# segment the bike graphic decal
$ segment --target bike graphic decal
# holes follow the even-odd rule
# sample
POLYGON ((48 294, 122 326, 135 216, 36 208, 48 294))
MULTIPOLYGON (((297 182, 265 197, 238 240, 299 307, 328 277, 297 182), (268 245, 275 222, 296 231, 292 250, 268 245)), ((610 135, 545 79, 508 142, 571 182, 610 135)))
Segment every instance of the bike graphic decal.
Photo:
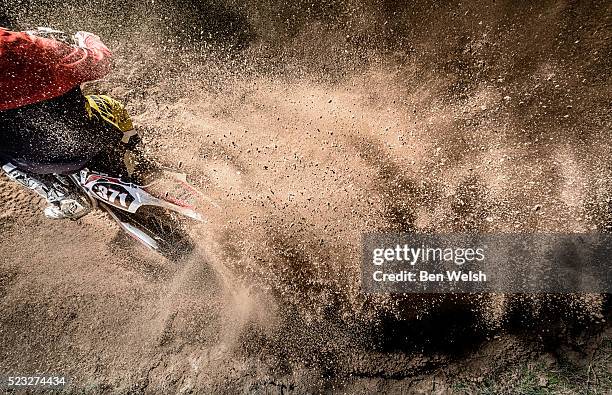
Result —
POLYGON ((126 211, 132 211, 132 204, 138 200, 136 193, 131 191, 130 187, 114 179, 91 175, 87 180, 85 187, 98 199, 126 211))
MULTIPOLYGON (((158 197, 153 195, 146 189, 133 184, 125 183, 119 179, 97 174, 88 174, 82 171, 80 183, 89 193, 92 197, 124 211, 135 213, 142 205, 149 205, 163 207, 177 212, 188 217, 201 221, 203 217, 188 205, 188 202, 178 200, 167 193, 162 193, 162 197, 158 197)), ((180 183, 183 187, 183 191, 190 192, 190 189, 195 190, 185 183, 180 183)))
POLYGON ((125 209, 127 209, 135 199, 122 185, 115 184, 111 183, 99 182, 91 186, 90 190, 99 198, 104 201, 110 204, 115 206, 119 205, 125 209))

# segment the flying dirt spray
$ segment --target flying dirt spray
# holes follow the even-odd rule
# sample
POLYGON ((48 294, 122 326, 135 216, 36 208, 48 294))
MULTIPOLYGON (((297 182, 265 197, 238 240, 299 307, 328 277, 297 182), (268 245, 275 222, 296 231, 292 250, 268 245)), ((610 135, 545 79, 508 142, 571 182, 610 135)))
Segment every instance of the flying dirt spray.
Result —
MULTIPOLYGON (((323 390, 318 377, 376 377, 381 363, 392 378, 431 373, 459 353, 497 332, 527 323, 536 329, 571 331, 571 321, 594 326, 609 312, 604 296, 418 295, 365 295, 360 289, 361 235, 368 231, 432 232, 606 232, 612 227, 609 98, 610 44, 605 5, 552 2, 530 4, 462 2, 442 5, 432 2, 335 1, 327 2, 233 2, 218 2, 90 4, 10 1, 7 6, 18 25, 49 25, 66 30, 92 30, 108 40, 115 53, 115 72, 109 78, 86 87, 122 99, 143 131, 150 155, 193 176, 194 184, 221 207, 206 213, 209 223, 191 229, 200 250, 177 267, 142 252, 131 251, 120 238, 111 242, 78 224, 71 224, 63 235, 82 234, 79 244, 55 240, 63 234, 44 230, 32 238, 56 247, 45 248, 44 259, 70 271, 94 267, 90 280, 108 283, 112 295, 124 295, 125 305, 111 297, 111 307, 79 304, 66 290, 88 288, 89 281, 73 274, 31 298, 34 306, 51 294, 51 308, 73 303, 83 312, 68 323, 70 336, 93 350, 103 349, 98 366, 113 386, 127 386, 134 377, 122 378, 122 366, 130 365, 145 387, 163 386, 165 374, 182 384, 217 390, 246 372, 303 377, 303 390, 323 390), (94 328, 112 333, 90 344, 87 326, 100 314, 114 318, 94 328), (84 265, 68 266, 63 247, 88 260, 84 265), (422 350, 436 356, 417 361, 408 355, 422 350), (395 367, 382 353, 403 360, 395 367)), ((33 267, 14 255, 24 251, 2 245, 2 256, 20 264, 7 270, 6 278, 17 278, 22 267, 33 267)), ((4 221, 17 216, 13 188, 2 186, 4 221)), ((16 306, 6 311, 4 325, 21 313, 16 306)), ((517 346, 517 359, 529 352, 525 346, 517 346)), ((98 220, 87 225, 108 232, 98 220)), ((95 296, 106 295, 105 289, 94 287, 95 296)), ((59 277, 55 268, 44 275, 59 277)))

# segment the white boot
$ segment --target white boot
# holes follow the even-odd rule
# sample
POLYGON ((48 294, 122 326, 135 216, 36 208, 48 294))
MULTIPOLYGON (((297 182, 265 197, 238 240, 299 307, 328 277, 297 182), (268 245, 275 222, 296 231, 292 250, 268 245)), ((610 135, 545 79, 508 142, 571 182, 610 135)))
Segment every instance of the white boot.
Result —
POLYGON ((52 203, 44 209, 44 214, 47 218, 52 219, 70 219, 75 220, 87 214, 90 210, 90 208, 83 205, 78 200, 67 197, 60 200, 52 203))

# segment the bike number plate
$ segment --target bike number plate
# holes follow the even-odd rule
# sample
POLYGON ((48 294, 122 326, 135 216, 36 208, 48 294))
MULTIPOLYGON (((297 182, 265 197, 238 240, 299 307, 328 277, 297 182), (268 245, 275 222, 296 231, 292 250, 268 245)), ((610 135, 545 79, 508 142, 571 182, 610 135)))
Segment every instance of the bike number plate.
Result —
POLYGON ((96 177, 93 179, 88 179, 85 186, 96 198, 106 203, 126 211, 132 211, 130 209, 132 205, 137 199, 128 186, 109 178, 96 177))

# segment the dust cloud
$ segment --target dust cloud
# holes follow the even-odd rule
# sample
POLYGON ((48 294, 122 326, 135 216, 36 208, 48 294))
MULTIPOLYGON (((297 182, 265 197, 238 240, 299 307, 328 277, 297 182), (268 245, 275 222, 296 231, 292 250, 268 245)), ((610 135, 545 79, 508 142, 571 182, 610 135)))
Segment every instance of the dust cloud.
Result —
MULTIPOLYGON (((270 387, 320 391, 330 384, 325 378, 336 378, 338 388, 366 390, 348 378, 415 377, 433 372, 497 333, 527 328, 551 339, 579 328, 600 328, 610 310, 604 295, 545 296, 368 296, 359 291, 361 233, 374 230, 430 232, 608 232, 612 226, 610 145, 610 4, 551 1, 534 4, 460 2, 327 1, 321 2, 233 1, 113 3, 50 2, 8 0, 9 19, 18 27, 48 25, 69 31, 89 30, 101 35, 115 53, 115 71, 104 80, 86 86, 88 91, 105 91, 125 102, 142 131, 150 154, 171 167, 180 168, 220 208, 206 208, 207 223, 191 227, 199 249, 180 264, 170 264, 129 243, 98 216, 64 226, 37 219, 36 203, 8 183, 1 184, 5 242, 1 243, 2 366, 15 369, 63 367, 93 389, 128 388, 136 381, 138 389, 237 388, 260 391, 270 387)), ((512 352, 528 354, 528 346, 516 346, 512 352)))

